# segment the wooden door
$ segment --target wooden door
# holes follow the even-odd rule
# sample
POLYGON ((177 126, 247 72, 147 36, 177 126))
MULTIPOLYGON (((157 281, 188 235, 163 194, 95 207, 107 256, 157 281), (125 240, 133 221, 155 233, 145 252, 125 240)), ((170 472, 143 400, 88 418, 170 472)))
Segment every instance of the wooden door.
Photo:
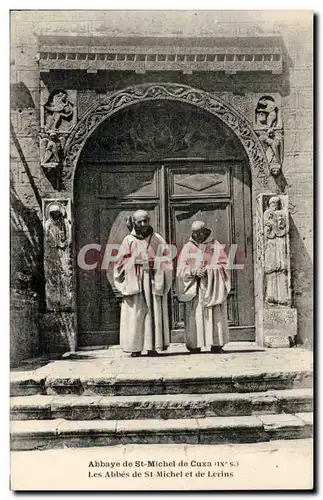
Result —
MULTIPOLYGON (((76 247, 77 253, 85 245, 93 243, 100 245, 100 250, 89 251, 86 256, 87 264, 98 262, 96 269, 88 271, 77 267, 79 347, 119 344, 119 322, 121 298, 113 291, 112 281, 101 267, 106 243, 120 243, 128 232, 125 221, 127 216, 140 207, 149 211, 153 228, 180 249, 190 237, 190 226, 194 220, 203 220, 213 231, 217 239, 228 248, 235 242, 244 255, 244 269, 232 272, 232 289, 228 302, 228 315, 231 340, 254 340, 254 307, 252 257, 252 239, 249 173, 242 163, 218 162, 203 163, 196 161, 186 162, 173 162, 156 164, 144 163, 120 164, 85 164, 76 186, 76 247)), ((178 340, 177 332, 183 333, 183 306, 178 303, 174 291, 169 297, 170 321, 174 341, 178 340)))
POLYGON ((88 164, 82 175, 82 184, 78 186, 76 201, 77 220, 76 225, 77 252, 86 244, 94 242, 100 245, 101 251, 89 251, 86 255, 86 263, 90 264, 94 262, 98 263, 96 269, 88 271, 78 268, 78 335, 80 347, 91 346, 105 346, 119 343, 119 325, 121 298, 113 289, 112 272, 111 266, 106 270, 101 267, 103 261, 106 244, 120 244, 124 238, 129 232, 126 226, 126 218, 139 208, 147 210, 150 216, 152 224, 156 231, 164 230, 164 215, 165 210, 161 210, 161 205, 159 173, 156 165, 137 164, 125 165, 94 165, 88 164))
MULTIPOLYGON (((190 238, 190 228, 193 221, 202 220, 212 230, 215 237, 220 243, 224 244, 226 253, 235 252, 234 265, 240 264, 241 268, 230 270, 232 286, 228 299, 228 318, 230 330, 230 340, 255 340, 254 319, 254 300, 252 254, 252 236, 250 190, 250 177, 248 171, 242 163, 219 162, 201 163, 193 162, 189 164, 185 162, 167 166, 166 170, 168 191, 168 228, 171 241, 180 249, 190 238)), ((174 286, 172 300, 171 311, 173 338, 179 338, 175 332, 184 328, 184 305, 177 301, 174 286)))

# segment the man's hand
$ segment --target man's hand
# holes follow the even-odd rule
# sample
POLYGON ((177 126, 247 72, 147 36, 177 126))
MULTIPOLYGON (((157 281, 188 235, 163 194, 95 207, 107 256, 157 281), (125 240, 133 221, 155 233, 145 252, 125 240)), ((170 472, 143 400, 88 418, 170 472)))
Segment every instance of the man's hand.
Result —
POLYGON ((196 275, 198 278, 202 278, 206 275, 206 271, 205 268, 199 268, 198 270, 197 268, 196 275))

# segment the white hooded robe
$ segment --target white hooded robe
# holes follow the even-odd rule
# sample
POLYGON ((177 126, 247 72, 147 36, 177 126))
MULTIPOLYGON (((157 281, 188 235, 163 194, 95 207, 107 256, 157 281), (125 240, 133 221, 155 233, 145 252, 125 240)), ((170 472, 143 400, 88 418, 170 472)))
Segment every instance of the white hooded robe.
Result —
POLYGON ((183 248, 178 262, 176 287, 178 300, 185 303, 185 327, 186 345, 188 349, 215 346, 222 346, 229 342, 229 333, 227 317, 227 296, 231 288, 229 275, 227 269, 227 257, 216 240, 208 240, 201 244, 196 243, 192 238, 183 248), (206 275, 202 278, 198 278, 195 273, 200 264, 206 268, 206 275), (194 257, 198 253, 201 257, 201 261, 194 257))
POLYGON ((168 248, 165 241, 158 233, 153 233, 145 238, 140 239, 133 230, 129 235, 125 237, 122 244, 123 250, 123 256, 116 264, 114 271, 114 284, 116 288, 123 296, 120 321, 120 345, 125 352, 138 352, 157 349, 164 350, 169 346, 170 340, 167 295, 172 285, 172 266, 170 261, 156 266, 150 273, 147 267, 148 260, 154 265, 156 255, 160 255, 157 247, 168 248))

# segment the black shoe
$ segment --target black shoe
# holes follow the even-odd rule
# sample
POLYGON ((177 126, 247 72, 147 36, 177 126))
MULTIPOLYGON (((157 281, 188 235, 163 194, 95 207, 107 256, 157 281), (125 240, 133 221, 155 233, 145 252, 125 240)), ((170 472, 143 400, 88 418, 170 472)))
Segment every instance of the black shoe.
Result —
POLYGON ((160 355, 159 354, 156 350, 148 350, 147 352, 147 356, 151 357, 155 357, 160 355))
POLYGON ((201 352, 201 348, 188 348, 189 352, 192 354, 199 354, 201 352))
POLYGON ((218 354, 220 354, 224 352, 222 348, 222 346, 211 346, 211 353, 218 354))
POLYGON ((139 357, 141 354, 140 350, 139 352, 133 352, 131 353, 131 357, 139 357))

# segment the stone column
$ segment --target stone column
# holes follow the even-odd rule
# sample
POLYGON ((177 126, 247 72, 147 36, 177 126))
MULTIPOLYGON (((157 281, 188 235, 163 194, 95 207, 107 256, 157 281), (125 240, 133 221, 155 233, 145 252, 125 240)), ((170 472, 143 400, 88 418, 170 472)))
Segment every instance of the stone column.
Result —
POLYGON ((293 346, 297 330, 297 310, 292 306, 289 229, 288 196, 268 193, 257 195, 257 235, 258 241, 256 267, 258 298, 258 305, 257 324, 260 334, 260 340, 265 347, 288 347, 293 346))
POLYGON ((76 348, 76 315, 73 266, 72 245, 72 219, 71 200, 67 198, 42 199, 43 207, 44 252, 45 293, 46 305, 43 328, 44 334, 44 347, 48 352, 57 353, 74 352, 76 348))

